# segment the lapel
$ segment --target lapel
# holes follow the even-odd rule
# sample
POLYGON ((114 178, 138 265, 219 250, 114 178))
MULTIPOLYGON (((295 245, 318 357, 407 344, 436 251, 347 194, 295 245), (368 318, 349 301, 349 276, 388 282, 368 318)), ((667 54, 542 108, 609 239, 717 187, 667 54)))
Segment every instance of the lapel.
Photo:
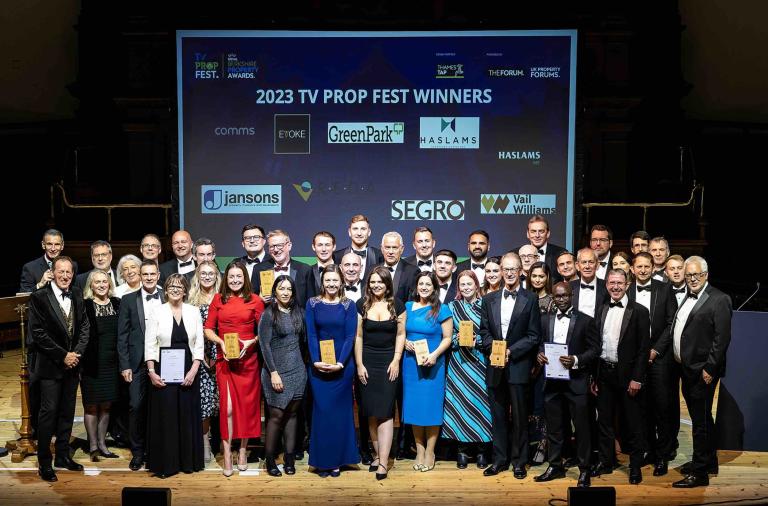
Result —
POLYGON ((294 261, 291 259, 289 263, 289 275, 294 282, 297 280, 297 270, 294 266, 294 261))
POLYGON ((607 302, 596 307, 595 317, 599 316, 600 326, 599 325, 601 340, 604 330, 604 326, 607 315, 607 307, 608 309, 607 302))
MULTIPOLYGON (((574 310, 578 311, 579 305, 579 298, 581 279, 577 277, 576 282, 576 286, 572 290, 573 295, 572 298, 572 303, 574 310)), ((597 310, 597 303, 596 305, 596 312, 597 310)))
POLYGON ((136 297, 135 299, 137 307, 137 312, 142 335, 144 335, 146 330, 145 327, 146 326, 144 310, 143 305, 143 292, 141 287, 136 293, 136 297))
POLYGON ((689 322, 691 322, 696 313, 700 310, 709 297, 709 285, 706 290, 699 291, 699 295, 696 303, 692 309, 685 323, 683 330, 688 326, 689 322))
POLYGON ((651 281, 650 312, 650 321, 653 322, 656 304, 658 296, 659 290, 660 289, 653 279, 651 281))
POLYGON ((571 339, 574 332, 575 327, 578 316, 577 317, 578 313, 577 309, 572 309, 571 317, 570 319, 567 333, 566 344, 570 344, 571 339))
POLYGON ((312 268, 316 287, 320 287, 321 285, 320 278, 319 265, 315 264, 312 268))
POLYGON ((629 286, 626 293, 630 302, 635 302, 636 298, 636 282, 632 282, 629 286))
POLYGON ((400 282, 405 264, 405 263, 401 258, 396 266, 396 268, 393 279, 393 289, 396 295, 398 291, 400 282))
MULTIPOLYGON (((47 289, 47 294, 49 301, 62 329, 64 330, 64 334, 68 336, 66 321, 61 307, 57 300, 52 288, 50 288, 50 283, 47 289)), ((74 299, 72 301, 71 311, 74 311, 74 299)))
POLYGON ((501 320, 500 316, 502 288, 493 293, 494 299, 490 300, 490 304, 489 305, 491 310, 494 328, 498 329, 497 330, 497 334, 502 339, 506 337, 501 335, 501 320))
POLYGON ((620 343, 625 334, 629 324, 632 314, 634 308, 632 303, 628 303, 623 315, 623 319, 622 320, 620 333, 618 342, 620 343))
MULTIPOLYGON (((554 331, 555 325, 557 318, 556 319, 557 311, 553 314, 547 315, 548 321, 548 327, 549 333, 547 337, 547 342, 554 342, 554 331)), ((569 331, 570 333, 570 328, 569 331)))

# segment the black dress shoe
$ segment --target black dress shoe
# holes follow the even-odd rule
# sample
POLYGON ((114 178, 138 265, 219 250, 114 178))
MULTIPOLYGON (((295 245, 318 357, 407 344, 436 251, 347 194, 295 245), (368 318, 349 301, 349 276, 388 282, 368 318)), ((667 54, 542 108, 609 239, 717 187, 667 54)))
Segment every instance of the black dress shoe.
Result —
POLYGON ((99 449, 98 452, 101 457, 106 458, 110 458, 110 459, 114 458, 118 458, 120 457, 116 454, 108 450, 106 451, 99 449))
POLYGON ((656 463, 654 467, 653 476, 663 476, 667 474, 668 472, 668 462, 665 460, 661 460, 657 462, 656 463))
POLYGON ((525 466, 515 466, 513 469, 513 474, 516 479, 522 479, 526 478, 527 474, 527 472, 525 466))
POLYGON ((266 457, 266 468, 269 475, 273 477, 278 477, 282 476, 282 472, 279 469, 275 462, 275 458, 266 457))
POLYGON ((304 452, 302 451, 298 451, 294 453, 294 459, 300 461, 304 459, 304 452))
POLYGON ((500 473, 501 472, 508 470, 508 466, 504 465, 497 465, 495 464, 488 467, 483 471, 483 475, 486 476, 494 476, 500 473))
MULTIPOLYGON (((694 474, 693 467, 693 463, 694 462, 690 461, 683 464, 680 468, 680 473, 683 475, 689 475, 694 474)), ((706 470, 707 474, 718 474, 719 470, 719 465, 716 463, 708 466, 706 470)))
POLYGON ((477 457, 477 461, 476 463, 477 467, 481 469, 485 469, 488 465, 488 460, 486 456, 486 454, 481 452, 482 453, 478 453, 477 457))
POLYGON ((70 458, 65 459, 54 460, 54 467, 66 469, 72 471, 83 471, 84 467, 80 464, 74 461, 70 458))
POLYGON ((583 488, 590 487, 591 483, 590 472, 587 470, 585 470, 580 472, 578 480, 577 487, 583 488))
POLYGON ((689 474, 684 478, 672 484, 673 488, 691 488, 709 485, 709 479, 707 474, 689 474))
POLYGON ((284 463, 283 470, 286 475, 294 475, 296 471, 294 459, 293 455, 284 455, 284 463))
POLYGON ((629 483, 634 485, 638 484, 642 482, 642 475, 641 468, 637 467, 631 467, 629 475, 629 483))
POLYGON ((543 474, 534 477, 534 482, 546 482, 551 481, 557 479, 564 478, 566 474, 564 468, 552 466, 550 465, 543 474))
POLYGON ((468 457, 467 455, 462 453, 458 453, 457 456, 457 468, 462 469, 466 469, 468 465, 468 457))
POLYGON ((38 469, 38 473, 42 480, 49 482, 54 482, 58 481, 56 474, 54 470, 51 466, 45 466, 38 469))
POLYGON ((598 477, 604 474, 609 474, 613 473, 613 466, 600 462, 594 466, 591 470, 591 477, 598 477))
POLYGON ((142 457, 137 456, 133 456, 129 464, 129 466, 130 470, 135 471, 136 471, 140 470, 143 465, 143 461, 142 457))

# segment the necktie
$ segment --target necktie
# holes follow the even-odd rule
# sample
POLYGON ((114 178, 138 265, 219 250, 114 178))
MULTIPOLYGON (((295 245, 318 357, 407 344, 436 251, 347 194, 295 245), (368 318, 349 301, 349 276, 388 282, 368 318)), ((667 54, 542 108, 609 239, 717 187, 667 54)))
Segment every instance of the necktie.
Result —
POLYGON ((582 289, 590 289, 594 291, 595 289, 596 288, 592 285, 587 284, 583 283, 580 284, 582 285, 580 285, 582 289))
POLYGON ((557 317, 558 320, 562 319, 563 317, 571 319, 571 313, 570 311, 566 313, 564 313, 558 312, 557 317))
POLYGON ((49 269, 52 269, 52 261, 48 260, 47 259, 47 264, 49 269))
POLYGON ((358 291, 358 287, 355 285, 345 285, 344 288, 347 291, 351 291, 356 292, 358 291))
POLYGON ((471 269, 484 269, 484 264, 481 264, 471 263, 471 269))
POLYGON ((651 290, 651 285, 643 286, 639 286, 638 284, 637 289, 637 291, 640 292, 646 291, 650 292, 651 290))
POLYGON ((426 261, 418 260, 417 265, 418 267, 425 266, 432 266, 432 261, 431 259, 426 261))
POLYGON ((673 288, 673 293, 676 294, 680 294, 685 292, 687 288, 683 287, 678 289, 673 288))
POLYGON ((245 259, 247 265, 256 264, 260 263, 260 259, 258 257, 256 258, 251 259, 251 258, 246 256, 245 259))
POLYGON ((159 292, 157 291, 156 290, 154 294, 146 295, 145 298, 146 301, 151 301, 149 300, 155 299, 159 300, 159 292))
POLYGON ((622 308, 624 307, 622 302, 620 301, 616 301, 618 302, 609 302, 609 306, 610 308, 617 307, 622 308))
POLYGON ((689 292, 687 295, 688 298, 698 299, 698 294, 696 293, 689 292))
POLYGON ((544 256, 545 254, 545 250, 543 249, 538 249, 538 251, 539 255, 544 256))
POLYGON ((517 293, 518 293, 516 289, 515 291, 510 291, 504 288, 503 293, 504 298, 507 298, 511 296, 514 299, 516 299, 517 293))
POLYGON ((62 299, 66 298, 70 298, 71 300, 72 295, 71 290, 63 290, 61 294, 62 299))
POLYGON ((279 272, 283 271, 288 272, 289 270, 289 268, 286 264, 286 266, 279 267, 281 266, 275 266, 274 270, 275 272, 279 272))
POLYGON ((191 266, 193 262, 194 261, 190 260, 188 261, 179 263, 179 267, 182 267, 191 266))
POLYGON ((352 249, 352 252, 363 258, 366 258, 367 254, 367 250, 362 250, 360 251, 352 249))
POLYGON ((447 290, 449 285, 447 284, 449 283, 444 283, 446 284, 440 284, 439 287, 441 289, 447 290))
POLYGON ((601 261, 603 262, 599 262, 601 267, 606 267, 607 263, 607 261, 601 261))

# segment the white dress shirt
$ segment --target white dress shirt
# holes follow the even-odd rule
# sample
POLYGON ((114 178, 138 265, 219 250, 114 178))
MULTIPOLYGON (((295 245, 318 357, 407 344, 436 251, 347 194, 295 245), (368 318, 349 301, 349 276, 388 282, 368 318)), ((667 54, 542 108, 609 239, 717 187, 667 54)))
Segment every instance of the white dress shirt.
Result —
POLYGON ((473 268, 472 265, 477 263, 470 258, 470 265, 472 272, 477 276, 480 287, 484 286, 484 282, 485 274, 484 269, 487 259, 485 259, 479 264, 483 266, 479 268, 473 268))
POLYGON ((612 307, 608 309, 602 334, 602 349, 600 358, 608 362, 614 363, 618 362, 618 347, 621 330, 621 326, 625 310, 628 304, 628 298, 625 294, 620 301, 623 307, 612 307))
POLYGON ((350 290, 345 290, 345 297, 351 300, 356 303, 362 296, 362 283, 359 279, 356 284, 350 286, 356 286, 358 290, 354 291, 350 290))
POLYGON ((681 288, 684 290, 681 292, 676 292, 678 293, 673 292, 677 301, 677 307, 679 307, 685 300, 687 296, 687 290, 685 284, 684 284, 679 287, 672 287, 673 290, 678 290, 681 288))
POLYGON ((433 256, 430 256, 426 261, 431 261, 431 265, 423 265, 419 266, 418 263, 420 260, 425 261, 417 256, 416 255, 415 264, 422 272, 428 271, 432 273, 434 265, 434 260, 433 256))
POLYGON ((177 258, 177 273, 182 274, 182 275, 195 270, 196 266, 192 256, 191 255, 187 261, 182 261, 177 258), (192 262, 182 267, 181 263, 186 263, 188 262, 192 262))
MULTIPOLYGON (((501 338, 506 339, 507 334, 512 314, 513 313, 516 301, 516 297, 508 296, 510 297, 504 297, 504 291, 507 288, 502 288, 501 297, 501 307, 500 311, 501 329, 501 338)), ((519 287, 516 287, 512 292, 519 292, 519 287)))
POLYGON ((446 288, 442 288, 442 286, 439 290, 439 299, 441 303, 443 303, 447 304, 451 301, 445 301, 445 299, 447 295, 447 293, 450 288, 452 283, 452 278, 448 280, 446 288))
POLYGON ((147 295, 154 295, 158 291, 156 286, 154 293, 148 293, 142 285, 141 292, 141 302, 143 305, 144 312, 145 322, 149 320, 150 315, 154 308, 158 307, 163 304, 162 295, 159 296, 148 301, 146 298, 147 295))
MULTIPOLYGON (((675 360, 679 363, 681 363, 681 336, 691 312, 698 301, 698 298, 687 297, 687 291, 686 293, 686 299, 678 309, 673 326, 673 348, 675 360)), ((699 298, 707 287, 708 283, 705 283, 701 290, 698 293, 699 298)))
POLYGON ((579 304, 578 311, 586 314, 594 318, 596 301, 597 282, 597 278, 595 278, 589 283, 585 283, 580 277, 578 280, 580 284, 592 285, 593 289, 587 289, 580 286, 579 297, 579 304))
POLYGON ((596 277, 600 279, 605 279, 607 271, 611 268, 609 262, 611 257, 610 250, 606 255, 603 260, 598 258, 596 268, 596 277), (601 262, 606 262, 605 266, 601 265, 601 262))
POLYGON ((635 300, 646 308, 650 313, 651 307, 650 308, 651 301, 651 290, 646 290, 640 291, 636 288, 640 286, 650 288, 652 283, 650 279, 645 285, 641 285, 637 282, 635 289, 635 300))
MULTIPOLYGON (((54 294, 65 316, 70 313, 72 301, 71 297, 62 297, 62 291, 56 284, 52 282, 51 285, 54 294)), ((71 291, 71 285, 69 289, 71 291)))
POLYGON ((254 270, 255 266, 264 261, 266 255, 264 250, 260 254, 256 256, 258 257, 254 257, 259 259, 259 262, 249 263, 246 261, 242 262, 245 264, 249 279, 250 278, 252 278, 253 272, 253 268, 254 270))
MULTIPOLYGON (((570 313, 570 318, 563 317, 558 319, 555 315, 555 321, 553 338, 553 342, 557 344, 567 344, 567 338, 570 322, 574 312, 572 307, 567 310, 565 314, 570 313)), ((574 364, 571 369, 578 369, 578 359, 574 354, 574 364)), ((556 315, 563 314, 560 310, 557 310, 556 315)))

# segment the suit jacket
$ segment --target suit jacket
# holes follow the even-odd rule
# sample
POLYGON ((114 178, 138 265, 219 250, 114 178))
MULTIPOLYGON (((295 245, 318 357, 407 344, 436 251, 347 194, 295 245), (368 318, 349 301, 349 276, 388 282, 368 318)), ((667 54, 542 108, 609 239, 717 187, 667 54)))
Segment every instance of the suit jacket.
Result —
MULTIPOLYGON (((255 284, 257 279, 259 280, 259 287, 260 285, 260 278, 258 272, 260 272, 259 268, 261 267, 262 270, 268 270, 272 269, 274 265, 274 261, 270 255, 266 253, 264 260, 253 266, 252 274, 250 279, 252 288, 255 284), (263 264, 268 264, 268 268, 263 264)), ((248 265, 246 263, 245 256, 240 258, 244 265, 248 265)))
MULTIPOLYGON (((728 295, 708 284, 706 288, 700 292, 697 301, 689 315, 682 332, 680 344, 680 349, 683 373, 689 380, 696 380, 701 374, 702 370, 715 377, 724 377, 726 366, 726 354, 731 338, 732 303, 728 295)), ((666 345, 670 347, 674 332, 673 327, 665 338, 671 342, 666 345)))
MULTIPOLYGON (((618 347, 618 371, 619 377, 623 384, 629 385, 630 379, 643 384, 648 362, 650 327, 650 318, 648 310, 643 306, 636 302, 629 301, 625 309, 621 325, 618 347)), ((595 319, 598 323, 599 337, 601 341, 601 347, 604 326, 610 303, 606 302, 596 308, 595 319)))
MULTIPOLYGON (((121 302, 118 320, 118 333, 117 348, 120 372, 130 368, 135 374, 144 362, 144 358, 146 323, 149 316, 145 314, 143 301, 141 299, 143 293, 141 289, 124 296, 121 302)), ((162 298, 162 289, 158 288, 160 292, 162 298)))
MULTIPOLYGON (((167 278, 172 274, 178 273, 178 262, 175 256, 171 259, 159 265, 159 275, 158 286, 162 286, 167 278)), ((189 272, 184 275, 187 281, 191 281, 194 274, 194 270, 189 272)), ((192 257, 193 266, 197 264, 192 257)))
MULTIPOLYGON (((451 279, 451 282, 447 290, 445 298, 441 303, 448 304, 455 299, 457 292, 457 287, 458 283, 457 280, 455 272, 451 279)), ((417 269, 418 271, 418 266, 417 269)))
POLYGON ((71 287, 71 312, 73 320, 73 334, 69 336, 64 314, 50 284, 32 293, 29 304, 30 309, 29 326, 36 353, 32 369, 38 377, 46 379, 61 379, 67 370, 63 360, 70 351, 84 355, 89 340, 90 328, 81 291, 76 287, 71 287))
MULTIPOLYGON (((658 281, 659 280, 651 280, 650 317, 651 324, 650 343, 650 348, 656 350, 660 357, 666 356, 670 350, 668 345, 672 342, 667 339, 662 339, 663 334, 670 332, 673 319, 677 309, 677 302, 672 291, 671 284, 658 281), (666 347, 663 349, 659 349, 663 343, 666 347)), ((627 294, 630 301, 635 302, 636 294, 636 282, 632 282, 629 286, 627 294)))
MULTIPOLYGON (((577 357, 577 368, 570 370, 570 379, 567 383, 570 390, 575 394, 586 394, 589 386, 589 377, 600 354, 601 348, 601 341, 594 319, 589 316, 574 309, 570 316, 566 342, 568 349, 568 354, 577 357)), ((554 330, 557 319, 556 313, 542 315, 542 343, 539 351, 544 352, 544 343, 554 343, 554 330)), ((544 391, 556 389, 564 381, 558 380, 545 380, 544 391)))
MULTIPOLYGON (((90 329, 88 344, 82 358, 83 368, 83 373, 93 377, 98 377, 99 359, 99 341, 98 328, 96 323, 95 302, 92 300, 86 300, 85 303, 86 314, 89 321, 90 329)), ((121 299, 117 297, 110 297, 111 302, 114 310, 119 314, 121 299)), ((117 335, 113 336, 116 342, 117 335)))
MULTIPOLYGON (((19 292, 33 292, 36 288, 37 283, 39 282, 45 272, 49 269, 45 256, 40 257, 25 264, 22 269, 20 280, 19 292)), ((73 274, 77 275, 78 268, 77 263, 73 261, 73 274)))
POLYGON ((539 347, 541 334, 540 323, 540 313, 536 294, 519 288, 517 297, 506 336, 501 335, 501 302, 503 290, 501 289, 484 296, 482 306, 480 332, 483 352, 490 355, 493 340, 505 339, 511 356, 509 362, 505 368, 493 367, 489 365, 486 370, 486 382, 488 386, 497 387, 506 373, 508 383, 517 384, 524 384, 528 383, 531 368, 539 347))
MULTIPOLYGON (((94 269, 90 270, 77 275, 74 284, 82 291, 84 291, 87 282, 87 278, 94 269)), ((110 268, 115 284, 117 281, 117 277, 115 269, 110 268)))
MULTIPOLYGON (((416 254, 402 258, 405 262, 417 267, 418 269, 418 258, 416 254)), ((432 266, 434 269, 434 264, 432 266)), ((433 254, 433 258, 434 260, 434 256, 433 254)))
MULTIPOLYGON (((301 262, 291 259, 289 265, 291 278, 294 280, 296 287, 296 300, 300 307, 304 307, 308 299, 308 296, 311 290, 310 284, 315 282, 312 278, 312 270, 310 266, 301 262)), ((260 294, 261 287, 260 282, 260 272, 269 270, 273 270, 275 266, 273 262, 262 262, 254 267, 252 277, 252 289, 254 294, 260 294)))
MULTIPOLYGON (((604 280, 595 277, 596 283, 596 289, 595 310, 597 313, 597 308, 603 304, 608 302, 610 298, 604 280)), ((572 305, 577 311, 579 307, 579 296, 581 288, 581 278, 569 282, 572 289, 572 305)))
MULTIPOLYGON (((144 358, 146 362, 152 360, 156 362, 160 361, 160 347, 170 347, 174 320, 170 304, 165 303, 151 311, 147 325, 144 344, 144 358)), ((193 360, 203 360, 204 346, 203 324, 199 308, 183 302, 182 309, 182 322, 188 337, 189 347, 193 360)))
MULTIPOLYGON (((366 275, 371 271, 374 266, 384 262, 384 258, 380 249, 369 245, 366 249, 367 253, 366 253, 364 274, 366 275)), ((343 256, 351 251, 351 246, 336 250, 333 254, 333 260, 335 264, 340 265, 343 256)))
MULTIPOLYGON (((411 300, 411 295, 415 286, 415 281, 420 271, 416 266, 406 262, 401 258, 398 263, 393 278, 393 288, 395 297, 404 303, 411 300)), ((365 274, 367 279, 368 273, 365 274)), ((450 302, 449 299, 446 303, 450 302)))

